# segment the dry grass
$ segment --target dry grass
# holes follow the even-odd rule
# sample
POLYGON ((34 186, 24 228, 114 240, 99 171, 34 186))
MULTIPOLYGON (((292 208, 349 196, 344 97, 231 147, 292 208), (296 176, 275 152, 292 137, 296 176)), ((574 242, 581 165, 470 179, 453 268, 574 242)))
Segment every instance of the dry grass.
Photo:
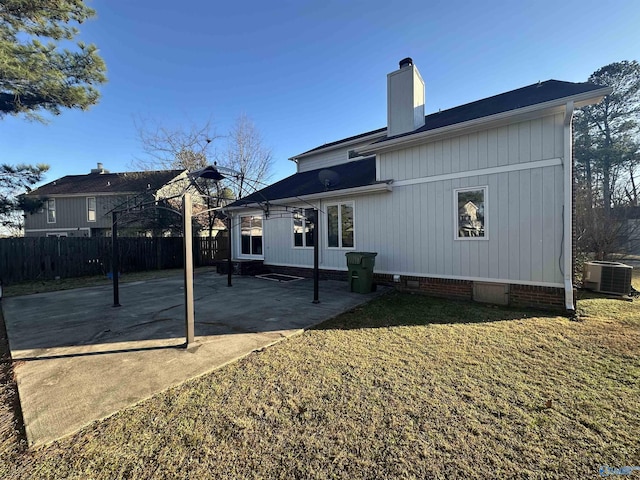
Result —
POLYGON ((13 367, 10 354, 2 310, 0 307, 0 461, 13 452, 23 450, 26 446, 26 440, 23 425, 20 407, 17 387, 14 376, 13 367))
POLYGON ((29 452, 7 451, 0 472, 2 478, 494 478, 597 478, 599 465, 640 465, 640 303, 598 298, 582 300, 577 321, 534 313, 443 301, 412 295, 390 294, 368 305, 218 371, 165 392, 49 446, 29 452))

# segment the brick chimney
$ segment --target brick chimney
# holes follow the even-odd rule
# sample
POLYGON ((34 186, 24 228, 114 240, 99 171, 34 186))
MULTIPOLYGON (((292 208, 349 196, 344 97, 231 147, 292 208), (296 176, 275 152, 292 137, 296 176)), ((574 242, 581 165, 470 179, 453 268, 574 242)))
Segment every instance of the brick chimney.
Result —
POLYGON ((387 136, 390 137, 414 131, 424 125, 425 111, 425 89, 424 82, 416 66, 411 58, 405 58, 399 62, 399 69, 387 75, 388 97, 388 103, 387 136))

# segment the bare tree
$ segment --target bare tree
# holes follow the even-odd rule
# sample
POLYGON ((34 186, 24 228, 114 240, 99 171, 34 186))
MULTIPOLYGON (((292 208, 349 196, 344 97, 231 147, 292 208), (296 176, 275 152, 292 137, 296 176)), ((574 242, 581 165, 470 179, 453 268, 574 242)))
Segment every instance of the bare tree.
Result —
POLYGON ((224 218, 219 209, 231 201, 252 192, 267 180, 272 164, 271 151, 265 147, 260 133, 253 122, 245 115, 241 115, 236 121, 229 134, 223 137, 216 134, 210 120, 201 125, 192 124, 186 127, 168 128, 157 122, 138 120, 134 121, 138 139, 146 155, 133 161, 133 167, 142 170, 183 168, 193 172, 212 164, 227 168, 237 174, 228 174, 226 179, 219 181, 203 178, 197 180, 198 198, 194 199, 196 212, 200 210, 199 221, 212 237, 217 222, 224 218), (226 142, 221 153, 211 151, 219 141, 226 142))
POLYGON ((182 168, 194 170, 206 167, 208 159, 211 155, 210 149, 214 140, 221 138, 216 133, 210 119, 201 125, 193 123, 187 126, 182 126, 174 128, 170 128, 156 121, 145 119, 134 119, 134 125, 138 140, 145 154, 144 158, 136 158, 132 163, 132 167, 141 170, 177 169, 182 168))
POLYGON ((261 133, 251 119, 242 113, 237 119, 229 134, 226 138, 226 148, 221 155, 216 156, 218 164, 239 173, 235 181, 229 183, 229 187, 234 193, 236 198, 240 198, 264 186, 270 175, 273 164, 272 150, 265 145, 261 133))

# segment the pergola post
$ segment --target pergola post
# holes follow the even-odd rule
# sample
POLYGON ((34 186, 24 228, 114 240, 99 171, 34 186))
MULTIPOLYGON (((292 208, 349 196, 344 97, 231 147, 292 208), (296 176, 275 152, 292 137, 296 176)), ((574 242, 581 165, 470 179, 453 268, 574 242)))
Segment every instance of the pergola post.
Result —
POLYGON ((194 342, 194 304, 193 281, 193 259, 192 216, 192 199, 190 193, 185 193, 183 197, 182 211, 183 215, 184 249, 184 277, 185 311, 185 330, 186 346, 194 342))
POLYGON ((313 209, 314 232, 313 230, 314 250, 314 269, 313 273, 314 285, 314 298, 312 303, 316 304, 320 303, 319 298, 319 230, 319 217, 319 212, 317 208, 313 209))
POLYGON ((119 298, 119 256, 117 222, 117 215, 116 211, 112 211, 112 260, 111 264, 113 288, 113 307, 120 307, 119 298))
POLYGON ((232 218, 230 214, 228 214, 228 221, 227 225, 228 231, 228 244, 227 249, 228 247, 227 270, 227 277, 228 287, 232 287, 232 272, 233 268, 232 255, 232 240, 231 236, 232 232, 232 218))

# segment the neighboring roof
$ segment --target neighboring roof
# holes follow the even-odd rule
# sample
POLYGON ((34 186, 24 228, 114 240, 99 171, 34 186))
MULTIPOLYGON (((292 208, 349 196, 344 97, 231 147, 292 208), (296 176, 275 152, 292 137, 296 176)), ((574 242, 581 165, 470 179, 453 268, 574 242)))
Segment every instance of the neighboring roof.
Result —
MULTIPOLYGON (((554 80, 548 80, 521 88, 438 112, 425 116, 425 125, 416 130, 392 137, 384 137, 373 143, 381 143, 393 138, 397 138, 423 132, 518 109, 601 89, 606 87, 589 83, 577 83, 554 80)), ((293 157, 294 158, 323 149, 341 145, 362 137, 385 132, 386 127, 319 146, 293 157)))
POLYGON ((27 195, 31 196, 89 194, 139 193, 148 190, 156 191, 182 173, 185 170, 164 170, 162 171, 128 172, 116 173, 92 173, 84 175, 68 175, 37 188, 27 195))
POLYGON ((376 177, 375 156, 364 159, 341 164, 322 169, 313 170, 294 174, 261 190, 236 201, 228 206, 235 207, 275 200, 298 197, 325 192, 341 190, 376 184, 376 177))

